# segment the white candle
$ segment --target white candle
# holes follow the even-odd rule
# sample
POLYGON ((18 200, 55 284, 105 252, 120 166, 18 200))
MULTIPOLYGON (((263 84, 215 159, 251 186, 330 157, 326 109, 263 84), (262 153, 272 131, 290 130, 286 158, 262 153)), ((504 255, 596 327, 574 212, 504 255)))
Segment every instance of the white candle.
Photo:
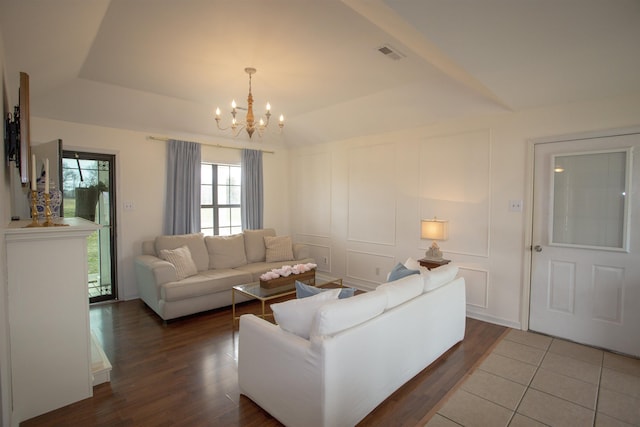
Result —
POLYGON ((35 154, 32 154, 32 163, 31 161, 32 167, 31 184, 31 188, 32 192, 37 190, 36 184, 37 186, 36 175, 36 158, 35 154))
POLYGON ((45 160, 45 193, 48 194, 49 194, 49 160, 47 157, 45 160))

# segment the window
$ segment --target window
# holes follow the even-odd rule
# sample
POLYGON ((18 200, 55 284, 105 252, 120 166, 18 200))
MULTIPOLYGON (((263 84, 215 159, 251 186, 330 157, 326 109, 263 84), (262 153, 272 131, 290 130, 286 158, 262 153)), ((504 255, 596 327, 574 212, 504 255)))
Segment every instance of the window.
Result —
POLYGON ((202 163, 201 168, 201 232, 207 235, 230 235, 242 232, 241 213, 241 167, 236 165, 208 164, 202 163))

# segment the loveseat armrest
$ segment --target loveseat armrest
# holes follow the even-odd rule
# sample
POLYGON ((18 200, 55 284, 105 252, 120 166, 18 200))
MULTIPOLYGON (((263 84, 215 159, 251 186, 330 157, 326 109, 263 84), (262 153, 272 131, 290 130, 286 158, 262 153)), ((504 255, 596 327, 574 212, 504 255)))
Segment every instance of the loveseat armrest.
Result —
POLYGON ((242 315, 240 319, 238 358, 238 381, 240 392, 248 397, 284 424, 290 426, 312 426, 322 425, 323 385, 321 361, 317 349, 308 341, 254 315, 242 315))
POLYGON ((302 260, 307 258, 311 258, 311 253, 310 248, 308 245, 300 243, 293 243, 293 246, 292 244, 294 259, 297 260, 302 260))
POLYGON ((165 283, 177 280, 177 273, 175 267, 170 263, 152 255, 139 255, 135 257, 134 263, 136 279, 136 284, 139 296, 147 305, 163 318, 162 311, 160 305, 160 286, 165 283))
POLYGON ((170 282, 177 281, 177 272, 174 265, 167 261, 161 259, 152 255, 140 255, 135 257, 136 274, 141 273, 145 276, 150 274, 150 277, 143 277, 146 279, 152 279, 156 286, 170 282))

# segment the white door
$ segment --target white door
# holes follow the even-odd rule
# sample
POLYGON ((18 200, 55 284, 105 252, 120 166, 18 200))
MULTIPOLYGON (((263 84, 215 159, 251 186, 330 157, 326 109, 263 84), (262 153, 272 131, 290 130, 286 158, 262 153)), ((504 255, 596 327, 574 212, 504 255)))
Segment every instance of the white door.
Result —
POLYGON ((533 247, 529 326, 531 330, 640 357, 640 132, 623 135, 590 138, 535 144, 533 225, 532 238, 533 247))

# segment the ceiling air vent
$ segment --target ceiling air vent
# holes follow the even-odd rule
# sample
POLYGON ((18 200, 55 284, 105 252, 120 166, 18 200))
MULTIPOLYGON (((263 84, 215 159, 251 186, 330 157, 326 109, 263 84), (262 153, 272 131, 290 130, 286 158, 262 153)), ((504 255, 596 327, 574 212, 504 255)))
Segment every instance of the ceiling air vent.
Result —
POLYGON ((407 56, 391 46, 387 44, 384 45, 378 48, 378 51, 385 55, 387 57, 394 60, 399 60, 407 56))

